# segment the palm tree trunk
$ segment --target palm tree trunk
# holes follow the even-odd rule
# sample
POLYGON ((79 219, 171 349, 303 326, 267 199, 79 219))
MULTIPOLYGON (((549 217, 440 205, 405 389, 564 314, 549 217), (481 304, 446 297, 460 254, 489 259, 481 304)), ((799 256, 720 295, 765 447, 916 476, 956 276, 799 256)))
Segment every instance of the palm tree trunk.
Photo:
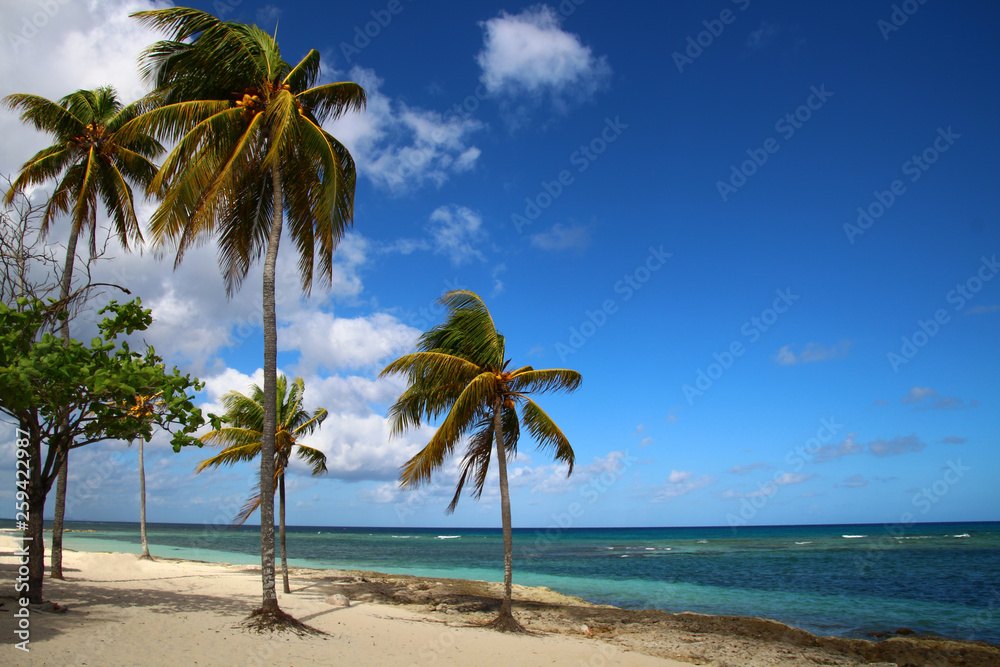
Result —
MULTIPOLYGON (((63 580, 62 563, 62 541, 65 511, 66 491, 68 475, 68 448, 64 456, 62 464, 59 469, 55 500, 50 569, 50 578, 63 580)), ((72 277, 79 231, 79 225, 73 224, 67 244, 67 249, 60 289, 60 302, 64 303, 66 310, 66 315, 61 327, 61 335, 68 346, 70 338, 68 305, 67 301, 72 283, 72 277)))
POLYGON ((263 307, 264 347, 263 412, 260 480, 262 612, 271 614, 279 612, 275 583, 274 486, 276 415, 276 361, 277 345, 275 291, 275 271, 283 220, 283 192, 280 172, 277 167, 272 167, 273 203, 273 220, 269 235, 263 270, 263 288, 262 293, 263 307))
POLYGON ((140 558, 148 560, 153 560, 149 551, 147 539, 146 514, 146 494, 145 487, 143 439, 139 438, 139 470, 140 492, 140 532, 142 548, 142 553, 140 558))
POLYGON ((286 551, 285 501, 285 483, 284 472, 279 477, 279 536, 281 559, 283 574, 283 589, 285 594, 290 594, 289 578, 286 551))
POLYGON ((501 509, 504 550, 504 598, 499 616, 488 625, 494 629, 504 632, 524 632, 525 630, 512 615, 512 530, 506 459, 501 418, 502 406, 501 398, 497 397, 494 402, 494 427, 496 443, 501 499, 501 509))

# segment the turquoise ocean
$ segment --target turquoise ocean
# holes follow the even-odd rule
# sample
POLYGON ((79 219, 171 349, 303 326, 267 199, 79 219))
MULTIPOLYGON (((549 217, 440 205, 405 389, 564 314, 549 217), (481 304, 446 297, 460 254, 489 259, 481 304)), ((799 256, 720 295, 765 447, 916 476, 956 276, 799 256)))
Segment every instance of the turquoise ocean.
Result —
MULTIPOLYGON (((818 634, 860 637, 905 627, 918 632, 1000 643, 1000 523, 931 523, 906 526, 842 525, 717 528, 626 528, 514 529, 514 583, 545 587, 594 602, 635 609, 655 609, 771 618, 818 634)), ((398 574, 502 581, 503 550, 500 529, 319 527, 289 527, 287 541, 291 565, 323 569, 359 569, 398 574)), ((251 564, 259 562, 259 528, 150 523, 148 533, 152 555, 205 561, 251 564)), ((73 550, 139 553, 138 523, 68 522, 64 545, 73 550)), ((11 521, 0 521, 0 527, 13 528, 11 521)))

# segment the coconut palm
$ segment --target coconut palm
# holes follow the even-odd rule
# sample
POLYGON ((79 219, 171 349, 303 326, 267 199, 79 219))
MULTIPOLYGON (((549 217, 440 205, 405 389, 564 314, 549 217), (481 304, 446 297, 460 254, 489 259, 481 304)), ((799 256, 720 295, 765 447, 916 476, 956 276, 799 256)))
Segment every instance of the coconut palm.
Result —
MULTIPOLYGON (((140 533, 142 552, 139 559, 153 560, 148 547, 146 517, 146 495, 144 465, 144 456, 143 445, 146 438, 138 437, 138 464, 140 488, 140 533)), ((147 419, 153 415, 165 405, 161 397, 162 391, 155 394, 149 395, 137 394, 134 398, 134 402, 126 408, 127 416, 140 419, 147 419)))
POLYGON ((365 92, 354 82, 318 84, 321 55, 313 49, 294 67, 282 59, 276 39, 255 26, 223 21, 202 11, 185 8, 168 8, 135 14, 144 25, 165 31, 169 39, 155 43, 142 56, 143 77, 155 84, 154 108, 135 123, 135 128, 177 143, 149 187, 163 202, 151 218, 150 229, 157 246, 176 246, 175 268, 190 247, 214 235, 217 239, 220 263, 229 296, 237 291, 251 264, 264 254, 263 285, 264 359, 261 476, 261 521, 262 607, 252 615, 260 625, 287 624, 289 617, 279 611, 275 589, 273 498, 277 336, 275 316, 275 267, 284 220, 299 256, 298 268, 304 292, 310 291, 316 262, 324 284, 332 280, 332 252, 353 219, 355 167, 348 150, 320 125, 325 121, 365 106, 365 92))
MULTIPOLYGON (((96 252, 96 215, 102 205, 110 218, 118 240, 125 249, 143 241, 134 208, 133 184, 144 189, 151 183, 157 168, 151 161, 162 151, 162 146, 147 133, 123 129, 144 110, 140 103, 122 105, 113 87, 101 87, 93 90, 79 90, 55 102, 32 94, 14 94, 3 98, 4 107, 21 112, 20 120, 54 136, 54 143, 36 154, 22 166, 19 174, 3 198, 8 206, 16 194, 51 181, 58 182, 44 209, 40 224, 42 235, 46 234, 54 220, 63 215, 69 216, 69 234, 60 287, 60 303, 68 304, 78 241, 81 233, 88 235, 91 255, 96 252)), ((58 480, 51 555, 51 577, 61 579, 62 529, 65 507, 68 452, 63 452, 58 480)), ((60 334, 68 341, 70 335, 67 316, 63 321, 60 334)))
POLYGON ((388 411, 393 435, 443 416, 442 422, 428 444, 401 468, 400 485, 407 489, 426 483, 465 437, 466 446, 455 494, 447 511, 453 511, 466 484, 471 484, 473 498, 483 492, 494 444, 499 475, 504 552, 504 598, 499 616, 489 626, 502 631, 524 631, 511 613, 512 561, 512 535, 506 462, 515 456, 522 427, 544 448, 551 449, 555 459, 566 464, 571 475, 575 456, 569 441, 556 424, 527 394, 540 391, 573 391, 581 384, 581 375, 575 371, 562 369, 535 370, 529 365, 511 371, 511 361, 505 358, 505 340, 480 297, 471 291, 457 290, 446 293, 440 301, 447 309, 446 321, 423 334, 418 341, 418 352, 406 355, 388 365, 379 377, 397 373, 407 376, 408 387, 388 411))
MULTIPOLYGON (((274 470, 279 492, 279 538, 283 575, 284 593, 290 593, 286 549, 285 510, 286 504, 285 473, 293 453, 312 467, 313 477, 327 472, 326 455, 321 451, 303 444, 297 440, 314 432, 327 417, 327 410, 319 408, 310 415, 302 406, 304 383, 303 378, 296 378, 289 391, 285 375, 278 375, 277 380, 277 425, 275 435, 274 470)), ((203 443, 225 446, 224 450, 215 456, 200 462, 196 469, 199 473, 207 468, 253 461, 261 454, 262 445, 264 392, 259 386, 253 385, 250 397, 235 391, 228 392, 219 399, 226 410, 222 421, 232 425, 217 429, 200 437, 203 443)), ((259 485, 234 520, 234 525, 242 525, 261 504, 259 485)))

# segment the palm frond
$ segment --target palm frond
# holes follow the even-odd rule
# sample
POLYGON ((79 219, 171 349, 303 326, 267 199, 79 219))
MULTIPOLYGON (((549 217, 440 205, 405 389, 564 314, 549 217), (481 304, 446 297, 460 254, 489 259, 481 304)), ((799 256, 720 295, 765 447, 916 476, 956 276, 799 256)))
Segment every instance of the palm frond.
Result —
POLYGON ((528 370, 512 373, 511 390, 520 393, 559 391, 575 391, 582 382, 582 377, 578 372, 566 369, 554 369, 534 370, 527 366, 528 370))
POLYGON ((569 469, 567 475, 571 474, 574 466, 575 454, 568 439, 547 413, 542 410, 533 400, 525 398, 521 416, 521 420, 526 430, 539 444, 540 449, 553 449, 553 457, 557 460, 566 463, 569 469))

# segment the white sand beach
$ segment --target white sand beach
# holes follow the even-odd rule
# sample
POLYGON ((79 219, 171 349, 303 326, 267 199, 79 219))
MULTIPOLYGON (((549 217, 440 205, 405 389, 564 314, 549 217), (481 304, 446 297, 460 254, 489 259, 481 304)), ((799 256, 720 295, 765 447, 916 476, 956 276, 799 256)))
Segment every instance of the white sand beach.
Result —
MULTIPOLYGON (((665 666, 688 664, 627 651, 595 639, 554 635, 533 636, 507 635, 485 629, 465 627, 461 617, 434 617, 394 606, 356 602, 347 608, 331 606, 315 581, 295 577, 292 595, 279 594, 281 608, 328 636, 254 635, 235 627, 260 600, 260 577, 249 567, 172 561, 140 561, 134 555, 69 552, 64 553, 66 581, 45 581, 45 597, 68 606, 66 614, 31 613, 29 653, 14 649, 13 613, 0 613, 3 664, 46 665, 302 665, 325 664, 383 665, 438 665, 447 664, 512 665, 570 664, 591 665, 665 666)), ((0 536, 0 563, 5 573, 3 595, 11 595, 14 540, 0 536)))
POLYGON ((915 637, 894 637, 882 642, 817 636, 773 621, 739 617, 629 610, 591 604, 544 588, 514 587, 514 613, 532 634, 511 636, 475 626, 494 617, 501 586, 493 583, 387 575, 356 571, 293 569, 290 595, 278 593, 281 608, 325 635, 253 634, 238 625, 260 601, 260 575, 256 567, 162 559, 146 562, 130 554, 64 551, 65 581, 45 580, 44 598, 69 608, 65 613, 29 612, 30 652, 17 650, 14 586, 17 568, 16 543, 9 534, 0 536, 0 663, 7 665, 307 665, 330 664, 377 665, 579 665, 760 667, 826 665, 960 665, 982 667, 1000 664, 1000 649, 988 645, 915 637), (352 600, 349 608, 332 604, 327 600, 340 593, 352 600))

